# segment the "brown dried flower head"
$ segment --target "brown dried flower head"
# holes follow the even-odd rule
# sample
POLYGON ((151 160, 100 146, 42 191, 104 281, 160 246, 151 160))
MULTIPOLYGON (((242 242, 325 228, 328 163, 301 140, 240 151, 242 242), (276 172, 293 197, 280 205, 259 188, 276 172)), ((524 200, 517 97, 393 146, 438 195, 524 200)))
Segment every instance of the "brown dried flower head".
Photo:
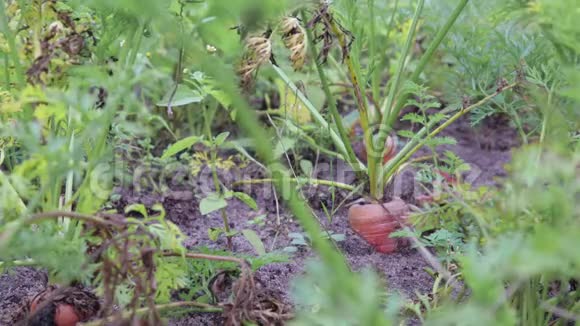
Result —
POLYGON ((261 65, 272 59, 272 45, 268 32, 260 36, 251 36, 246 39, 245 44, 245 51, 240 65, 238 69, 238 74, 241 79, 241 84, 242 88, 247 89, 252 85, 255 73, 261 65))
POLYGON ((344 61, 350 51, 351 44, 354 40, 353 34, 341 25, 335 18, 329 7, 329 1, 321 1, 318 8, 314 13, 311 19, 306 24, 306 28, 308 28, 314 32, 313 39, 313 43, 316 44, 322 42, 322 48, 318 56, 319 63, 325 63, 336 40, 338 40, 342 54, 342 61, 344 61))
POLYGON ((307 48, 306 33, 304 29, 301 25, 299 19, 295 17, 286 17, 281 20, 280 26, 282 35, 282 39, 285 47, 291 51, 289 59, 292 61, 292 67, 296 70, 300 70, 303 66, 305 62, 307 48))

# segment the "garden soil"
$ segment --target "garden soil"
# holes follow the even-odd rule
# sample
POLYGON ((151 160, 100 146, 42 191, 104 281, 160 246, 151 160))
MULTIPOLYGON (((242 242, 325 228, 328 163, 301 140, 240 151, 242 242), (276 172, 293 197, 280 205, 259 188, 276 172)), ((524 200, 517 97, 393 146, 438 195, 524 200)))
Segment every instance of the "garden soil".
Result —
MULTIPOLYGON (((314 206, 321 223, 327 230, 337 234, 345 234, 346 240, 336 243, 353 270, 372 268, 384 278, 390 291, 395 291, 409 298, 414 298, 417 293, 428 293, 431 289, 433 280, 425 270, 429 266, 415 249, 408 249, 392 254, 381 254, 376 252, 349 228, 346 208, 339 209, 330 221, 320 208, 321 200, 328 206, 333 203, 326 188, 307 189, 306 195, 314 206)), ((480 127, 472 127, 467 119, 461 119, 444 131, 444 135, 455 137, 457 145, 446 145, 438 150, 452 150, 478 171, 469 181, 475 186, 493 186, 498 184, 497 179, 506 175, 504 164, 509 162, 512 149, 519 145, 516 132, 502 119, 488 119, 480 127)), ((174 186, 171 191, 158 194, 126 188, 118 189, 120 199, 114 204, 120 208, 131 203, 142 203, 146 206, 161 202, 167 211, 167 217, 178 225, 187 236, 186 246, 193 251, 200 246, 216 249, 226 249, 226 243, 223 237, 214 242, 209 239, 207 229, 221 227, 221 216, 216 212, 202 217, 198 208, 202 194, 195 186, 211 181, 209 174, 204 174, 207 180, 192 180, 193 186, 174 186)), ((291 246, 291 233, 302 232, 301 228, 281 202, 277 202, 275 194, 271 187, 262 185, 246 189, 256 199, 259 209, 254 211, 241 202, 232 199, 226 210, 232 229, 253 229, 260 237, 268 251, 279 250, 291 246), (254 218, 263 214, 267 216, 264 225, 258 226, 248 223, 254 218)), ((14 325, 27 301, 46 286, 47 276, 42 271, 20 267, 0 276, 0 326, 14 325)), ((309 247, 300 247, 289 262, 266 265, 257 271, 256 276, 274 297, 286 303, 291 303, 290 290, 292 280, 303 273, 305 261, 316 258, 309 247)), ((170 320, 170 325, 220 325, 224 320, 217 314, 204 313, 191 315, 170 320)), ((235 236, 233 240, 233 252, 241 254, 255 254, 254 249, 243 236, 235 236)), ((242 169, 245 176, 255 178, 263 177, 263 171, 253 164, 242 169)), ((223 182, 234 188, 233 183, 239 174, 221 175, 223 182)), ((346 197, 344 193, 335 198, 336 203, 346 197)), ((417 155, 428 153, 423 151, 417 155)))

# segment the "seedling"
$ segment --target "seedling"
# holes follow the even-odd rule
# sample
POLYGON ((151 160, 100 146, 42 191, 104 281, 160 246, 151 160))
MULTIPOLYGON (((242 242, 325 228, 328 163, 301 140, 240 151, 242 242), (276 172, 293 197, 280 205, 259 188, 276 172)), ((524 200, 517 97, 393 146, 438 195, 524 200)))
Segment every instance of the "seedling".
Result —
MULTIPOLYGON (((296 232, 292 232, 288 234, 289 239, 291 237, 290 246, 284 247, 283 251, 290 253, 298 251, 299 248, 304 247, 310 247, 312 244, 310 237, 306 234, 296 232)), ((336 242, 343 242, 346 238, 344 234, 337 234, 331 231, 326 232, 321 232, 319 236, 320 239, 329 240, 336 242)))

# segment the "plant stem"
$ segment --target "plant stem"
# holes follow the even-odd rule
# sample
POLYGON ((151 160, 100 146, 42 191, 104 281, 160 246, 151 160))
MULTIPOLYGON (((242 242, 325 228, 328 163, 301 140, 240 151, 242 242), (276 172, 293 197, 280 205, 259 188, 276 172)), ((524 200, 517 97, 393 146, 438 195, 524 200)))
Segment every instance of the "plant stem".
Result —
POLYGON ((195 253, 183 253, 171 251, 163 251, 162 256, 169 257, 183 257, 193 259, 200 259, 216 261, 231 262, 239 264, 242 266, 246 266, 249 264, 245 260, 240 258, 228 256, 223 256, 207 254, 195 253))
MULTIPOLYGON (((65 183, 64 206, 63 208, 67 211, 72 211, 72 202, 74 179, 74 162, 72 159, 74 156, 74 148, 75 138, 74 129, 71 124, 72 124, 72 107, 69 106, 67 128, 69 132, 69 159, 70 157, 69 165, 70 169, 67 175, 65 183)), ((71 220, 64 218, 62 220, 65 232, 69 231, 70 224, 71 220)))
MULTIPOLYGON (((334 181, 328 180, 317 179, 305 178, 292 178, 289 180, 297 184, 302 183, 307 183, 313 185, 322 185, 326 186, 335 187, 347 190, 352 191, 356 189, 356 187, 346 184, 334 181)), ((275 180, 271 178, 262 178, 264 179, 259 179, 241 180, 234 182, 233 185, 249 184, 253 184, 270 183, 274 182, 275 180)))
POLYGON ((381 111, 383 114, 382 126, 387 124, 383 122, 389 121, 389 116, 393 114, 391 111, 395 96, 400 87, 405 66, 405 65, 415 37, 418 21, 424 6, 424 0, 420 0, 413 17, 412 23, 407 36, 404 47, 398 62, 396 71, 390 86, 388 96, 381 107, 381 111))
POLYGON ((528 144, 528 137, 523 127, 523 125, 519 116, 517 112, 510 112, 508 111, 511 115, 514 122, 522 140, 523 144, 526 145, 528 144))
MULTIPOLYGON (((295 129, 295 133, 300 137, 304 139, 312 148, 331 157, 334 157, 347 162, 347 159, 341 154, 337 152, 330 150, 326 148, 322 145, 318 144, 316 140, 309 135, 308 135, 306 131, 302 130, 300 126, 298 126, 292 121, 286 120, 285 122, 293 128, 295 129)), ((259 111, 256 113, 259 114, 259 111)))
POLYGON ((260 116, 266 115, 285 116, 286 113, 279 109, 268 109, 266 110, 256 111, 256 114, 260 116))
MULTIPOLYGON (((415 70, 409 79, 413 82, 418 82, 420 75, 423 71, 436 50, 451 28, 467 4, 469 0, 460 0, 460 2, 441 29, 440 29, 428 48, 420 60, 415 70)), ((388 115, 383 109, 383 119, 381 122, 382 128, 380 128, 377 142, 380 143, 385 141, 392 126, 398 116, 400 111, 408 99, 408 93, 400 97, 392 109, 393 99, 387 98, 387 101, 383 107, 389 111, 388 115)), ((389 175, 384 175, 383 180, 388 179, 389 175)))
POLYGON ((336 37, 340 46, 343 50, 344 60, 347 66, 349 74, 349 78, 353 87, 360 119, 360 123, 363 130, 363 134, 367 155, 367 170, 371 191, 376 188, 377 176, 377 166, 373 159, 375 155, 372 132, 369 128, 369 121, 368 106, 366 98, 363 94, 359 80, 358 74, 351 56, 349 52, 348 45, 344 34, 338 25, 335 19, 327 19, 326 22, 331 28, 333 33, 336 37))
MULTIPOLYGON (((337 149, 345 158, 349 157, 346 147, 345 143, 342 139, 333 128, 332 129, 324 118, 313 105, 288 77, 283 70, 276 66, 277 65, 272 65, 272 67, 278 74, 296 96, 304 105, 307 108, 314 119, 322 128, 329 131, 331 137, 337 149)), ((354 168, 361 170, 366 169, 365 165, 357 159, 356 159, 354 168)))
MULTIPOLYGON (((4 1, 0 7, 0 26, 10 48, 10 52, 11 58, 15 68, 15 73, 19 88, 25 85, 24 75, 18 53, 15 40, 16 36, 11 31, 8 22, 8 18, 5 11, 5 4, 4 1)), ((7 85, 8 90, 10 85, 7 85)))
MULTIPOLYGON (((34 266, 38 264, 37 262, 32 259, 25 259, 23 260, 14 260, 9 262, 8 265, 11 266, 34 266)), ((2 268, 6 263, 7 262, 1 261, 0 262, 0 271, 2 268)))
POLYGON ((310 146, 316 150, 317 150, 331 157, 333 157, 337 158, 341 160, 347 161, 345 157, 341 154, 328 149, 318 144, 317 144, 316 140, 311 137, 305 133, 301 135, 310 146))
POLYGON ((106 219, 96 216, 66 211, 51 211, 53 212, 48 212, 36 214, 25 220, 23 224, 26 225, 35 224, 44 221, 62 217, 67 217, 72 218, 83 221, 88 222, 104 225, 115 226, 121 226, 125 224, 119 221, 114 221, 110 219, 106 219))
MULTIPOLYGON (((373 91, 374 103, 380 103, 378 98, 380 95, 381 74, 384 70, 384 69, 388 64, 389 60, 389 56, 384 56, 380 61, 380 66, 374 68, 372 83, 373 91)), ((388 44, 391 32, 393 28, 398 7, 399 3, 399 0, 395 0, 390 18, 387 26, 386 35, 386 39, 383 41, 388 44)), ((377 110, 379 111, 378 117, 379 121, 382 120, 382 116, 383 112, 377 106, 377 110)))
MULTIPOLYGON (((546 109, 542 112, 543 116, 541 126, 541 130, 539 140, 539 144, 543 146, 545 138, 546 135, 548 122, 551 110, 550 109, 546 109)), ((546 86, 544 86, 548 94, 547 101, 547 107, 550 108, 552 104, 552 99, 554 91, 555 85, 550 88, 546 86)))
MULTIPOLYGON (((156 305, 155 308, 157 311, 168 310, 177 308, 192 307, 201 308, 203 312, 221 312, 224 310, 220 307, 200 302, 192 301, 183 301, 181 302, 173 302, 164 304, 156 305)), ((79 325, 84 326, 98 326, 107 324, 114 321, 115 316, 105 318, 84 323, 80 323, 79 325)), ((132 311, 127 311, 122 313, 122 318, 129 318, 134 315, 142 315, 148 312, 150 310, 149 306, 132 311)))
POLYGON ((330 26, 334 35, 335 35, 341 48, 347 50, 345 54, 344 61, 346 63, 349 74, 349 78, 353 87, 355 95, 357 102, 357 107, 360 113, 361 125, 365 131, 368 129, 368 105, 366 100, 361 89, 359 79, 352 59, 348 50, 348 45, 344 34, 339 27, 335 19, 329 20, 331 21, 326 21, 330 26))
POLYGON ((117 221, 110 219, 109 220, 96 216, 82 214, 74 212, 64 211, 55 211, 51 212, 48 212, 36 214, 31 216, 27 219, 20 219, 6 224, 2 226, 2 231, 0 234, 0 249, 9 243, 14 235, 23 227, 29 225, 36 224, 44 221, 58 219, 64 217, 72 218, 83 221, 104 225, 113 226, 117 226, 117 227, 125 225, 123 222, 117 221))
MULTIPOLYGON (((369 171, 372 167, 377 170, 382 166, 381 158, 383 157, 385 148, 384 144, 391 129, 390 117, 395 113, 392 110, 393 102, 402 82, 402 77, 404 70, 406 61, 415 38, 418 21, 424 6, 425 0, 420 0, 418 5, 415 11, 411 26, 407 37, 403 51, 399 59, 396 72, 390 86, 388 96, 386 100, 381 107, 382 117, 376 144, 377 148, 367 146, 367 152, 371 152, 375 153, 378 148, 380 155, 369 155, 368 159, 369 171)), ((371 194, 376 200, 383 196, 384 183, 375 174, 374 188, 371 180, 371 194)))
POLYGON ((433 125, 429 124, 422 128, 410 142, 383 168, 384 176, 384 181, 388 180, 392 174, 394 174, 403 163, 409 160, 411 156, 423 146, 424 146, 427 141, 431 139, 455 121, 467 113, 471 112, 474 109, 486 103, 504 91, 511 89, 517 85, 517 83, 513 83, 491 94, 472 105, 464 109, 460 110, 434 130, 429 133, 426 137, 422 138, 430 129, 433 125))
MULTIPOLYGON (((445 24, 443 26, 438 32, 421 58, 410 78, 411 82, 417 83, 422 72, 442 41, 447 35, 452 26, 454 25, 457 19, 462 12, 469 1, 470 0, 460 0, 460 2, 449 17, 445 24)), ((394 122, 403 106, 405 105, 409 95, 405 93, 397 102, 388 119, 388 125, 391 126, 394 122)))
MULTIPOLYGON (((98 166, 101 162, 102 158, 109 149, 108 146, 109 130, 112 125, 117 112, 117 105, 121 102, 113 97, 110 103, 109 101, 103 110, 103 114, 100 126, 103 127, 99 130, 99 134, 94 139, 94 144, 87 153, 85 175, 72 197, 71 201, 77 200, 77 210, 82 207, 83 204, 91 199, 89 194, 93 194, 90 182, 92 178, 88 177, 98 166)), ((125 88, 123 89, 117 89, 120 94, 129 90, 125 88)))
MULTIPOLYGON (((212 176, 216 193, 223 196, 223 191, 219 181, 216 164, 217 160, 217 148, 214 142, 211 147, 210 152, 212 176)), ((211 131, 211 123, 215 114, 217 107, 217 102, 213 102, 215 103, 212 107, 211 111, 208 112, 208 109, 204 110, 206 135, 207 135, 208 139, 213 139, 211 131)), ((220 212, 226 234, 226 240, 228 249, 231 250, 233 249, 231 237, 232 238, 230 230, 229 223, 225 209, 221 207, 220 212)))
MULTIPOLYGON (((350 140, 346 131, 340 114, 336 105, 336 101, 330 90, 328 80, 323 69, 321 63, 317 60, 318 54, 313 39, 313 35, 311 30, 307 28, 306 30, 308 43, 308 47, 310 48, 311 56, 318 73, 322 86, 324 92, 326 96, 328 105, 337 129, 339 135, 346 150, 348 162, 351 166, 356 167, 358 160, 351 144, 350 140)), ((303 10, 302 13, 302 17, 306 22, 306 16, 303 10)))
MULTIPOLYGON (((542 302, 540 306, 540 308, 541 308, 557 317, 566 319, 570 321, 576 322, 580 322, 580 314, 558 307, 547 302, 542 302)), ((548 324, 550 323, 545 323, 548 324)))
MULTIPOLYGON (((369 46, 369 52, 370 62, 374 63, 376 59, 376 23, 375 4, 374 0, 368 0, 368 4, 370 24, 369 25, 370 34, 368 38, 369 46)), ((374 65, 373 70, 371 77, 371 87, 373 102, 377 103, 376 102, 379 97, 379 73, 376 69, 376 65, 374 65)))
POLYGON ((5 89, 10 89, 11 80, 10 78, 10 74, 9 63, 10 61, 7 53, 1 53, 3 54, 5 69, 4 67, 5 85, 5 89))
POLYGON ((139 22, 133 44, 132 49, 129 60, 127 63, 127 68, 132 67, 135 63, 138 52, 142 42, 144 31, 145 26, 145 22, 139 22))

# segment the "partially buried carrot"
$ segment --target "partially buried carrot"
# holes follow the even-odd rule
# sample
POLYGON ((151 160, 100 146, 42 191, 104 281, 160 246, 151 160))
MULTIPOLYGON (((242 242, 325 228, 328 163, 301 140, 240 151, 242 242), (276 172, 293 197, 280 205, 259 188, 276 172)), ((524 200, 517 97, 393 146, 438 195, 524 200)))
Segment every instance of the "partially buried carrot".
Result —
POLYGON ((354 231, 372 246, 377 251, 383 253, 393 253, 403 246, 404 240, 396 238, 390 238, 391 233, 401 228, 402 224, 406 222, 409 212, 408 207, 404 201, 398 198, 382 205, 378 204, 355 204, 349 208, 348 216, 349 222, 354 231))
POLYGON ((29 306, 30 316, 27 325, 36 326, 36 325, 75 326, 80 322, 84 322, 94 317, 100 309, 100 304, 98 299, 91 291, 77 287, 69 287, 61 289, 55 286, 50 286, 43 291, 37 294, 31 301, 29 306))

